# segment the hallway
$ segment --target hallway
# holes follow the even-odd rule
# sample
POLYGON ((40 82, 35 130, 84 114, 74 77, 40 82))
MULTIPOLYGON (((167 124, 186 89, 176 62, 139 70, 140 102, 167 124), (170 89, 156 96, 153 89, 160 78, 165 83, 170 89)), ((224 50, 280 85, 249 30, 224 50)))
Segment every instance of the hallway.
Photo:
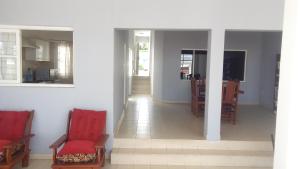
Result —
MULTIPOLYGON (((129 98, 127 110, 123 121, 118 133, 116 135, 117 138, 136 138, 159 139, 183 139, 200 140, 205 139, 203 136, 203 127, 204 121, 203 117, 197 119, 190 111, 190 104, 184 104, 164 103, 152 100, 151 96, 137 95, 129 98)), ((237 117, 237 124, 233 125, 225 121, 222 123, 221 134, 222 140, 244 140, 259 141, 270 141, 270 135, 275 131, 275 117, 271 111, 260 106, 248 105, 240 105, 237 117)))
POLYGON ((150 85, 150 77, 148 76, 133 76, 132 79, 132 94, 135 95, 149 95, 150 93, 151 88, 150 85))

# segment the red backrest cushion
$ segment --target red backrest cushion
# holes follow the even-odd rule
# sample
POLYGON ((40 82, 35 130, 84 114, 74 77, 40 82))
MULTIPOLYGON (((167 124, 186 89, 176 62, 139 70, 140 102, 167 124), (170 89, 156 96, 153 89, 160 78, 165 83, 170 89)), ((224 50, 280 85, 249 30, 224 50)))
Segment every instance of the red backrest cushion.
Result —
POLYGON ((30 112, 24 111, 16 112, 18 111, 0 111, 0 139, 8 139, 10 140, 15 139, 19 139, 23 137, 25 133, 26 124, 30 114, 30 112))
POLYGON ((71 121, 69 131, 69 140, 86 140, 95 141, 103 134, 105 134, 106 124, 106 111, 96 111, 90 110, 74 109, 71 115, 71 121))

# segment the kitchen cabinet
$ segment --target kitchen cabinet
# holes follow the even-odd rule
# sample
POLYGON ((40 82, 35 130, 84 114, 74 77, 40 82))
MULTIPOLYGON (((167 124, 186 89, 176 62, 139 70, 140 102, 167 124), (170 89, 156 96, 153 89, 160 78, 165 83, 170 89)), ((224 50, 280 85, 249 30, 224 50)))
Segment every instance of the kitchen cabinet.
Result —
POLYGON ((36 45, 38 48, 36 50, 36 61, 50 61, 49 50, 49 42, 41 40, 36 40, 36 45))
POLYGON ((50 57, 49 52, 50 44, 48 41, 40 40, 32 40, 28 41, 24 41, 23 48, 25 48, 25 60, 32 61, 50 61, 50 57), (32 43, 27 43, 30 42, 32 43))

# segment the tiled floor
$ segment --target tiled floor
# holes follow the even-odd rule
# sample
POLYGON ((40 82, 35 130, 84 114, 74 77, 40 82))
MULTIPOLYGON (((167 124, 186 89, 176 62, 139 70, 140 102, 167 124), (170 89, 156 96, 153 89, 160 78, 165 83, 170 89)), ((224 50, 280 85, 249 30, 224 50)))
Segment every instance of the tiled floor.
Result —
MULTIPOLYGON (((25 169, 51 169, 52 160, 30 160, 29 167, 25 169)), ((113 166, 109 164, 109 162, 108 160, 104 168, 102 169, 117 169, 117 166, 113 166)), ((23 168, 19 165, 18 165, 13 169, 21 169, 23 168)))
MULTIPOLYGON (((250 168, 244 167, 213 167, 195 166, 166 166, 152 165, 154 166, 146 165, 110 165, 110 164, 107 160, 107 162, 104 168, 102 169, 272 169, 270 168, 256 168, 248 167, 250 168)), ((31 160, 30 163, 29 167, 25 169, 51 169, 51 160, 31 160)), ((22 167, 18 166, 17 166, 13 169, 22 169, 22 167)))
MULTIPOLYGON (((164 103, 153 101, 151 97, 139 95, 141 96, 134 96, 129 99, 127 111, 123 122, 118 133, 116 135, 117 138, 140 138, 163 139, 204 139, 203 134, 203 130, 204 118, 197 118, 191 113, 189 104, 176 104, 164 103)), ((259 106, 239 106, 239 110, 237 116, 237 124, 233 125, 227 122, 222 122, 221 133, 222 139, 227 140, 270 140, 270 135, 275 131, 275 116, 271 111, 259 106)))

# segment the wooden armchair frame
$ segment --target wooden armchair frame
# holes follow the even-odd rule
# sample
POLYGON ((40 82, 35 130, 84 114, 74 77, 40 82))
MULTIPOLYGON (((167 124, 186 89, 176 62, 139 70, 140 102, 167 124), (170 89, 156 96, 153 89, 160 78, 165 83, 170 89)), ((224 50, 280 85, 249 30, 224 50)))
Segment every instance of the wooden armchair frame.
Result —
POLYGON ((232 124, 236 124, 236 115, 238 107, 238 98, 240 91, 240 82, 238 81, 228 81, 226 85, 227 86, 223 86, 223 91, 222 110, 222 119, 225 120, 231 121, 232 124), (228 86, 229 85, 231 86, 228 86))
POLYGON ((0 169, 11 169, 16 164, 20 162, 22 162, 22 167, 28 167, 29 163, 30 148, 29 148, 31 136, 32 138, 34 135, 35 134, 31 134, 32 122, 34 114, 34 111, 30 111, 32 112, 29 112, 29 117, 26 123, 26 125, 23 137, 17 140, 10 140, 12 141, 10 144, 3 146, 5 158, 4 161, 0 162, 0 169), (15 154, 13 154, 13 148, 21 144, 21 150, 20 150, 15 154))
POLYGON ((192 98, 191 99, 191 110, 195 116, 199 117, 204 115, 205 103, 205 80, 201 80, 191 79, 191 94, 192 98))
POLYGON ((69 131, 72 115, 72 111, 70 111, 69 114, 68 118, 67 129, 66 134, 63 135, 54 142, 49 148, 51 148, 53 150, 53 154, 52 161, 53 159, 52 169, 78 169, 83 168, 96 169, 100 169, 105 163, 105 144, 109 136, 109 135, 106 134, 101 136, 96 142, 95 148, 96 150, 96 161, 94 162, 89 162, 79 163, 81 162, 76 163, 64 162, 66 163, 57 160, 57 151, 64 143, 68 141, 69 131))

